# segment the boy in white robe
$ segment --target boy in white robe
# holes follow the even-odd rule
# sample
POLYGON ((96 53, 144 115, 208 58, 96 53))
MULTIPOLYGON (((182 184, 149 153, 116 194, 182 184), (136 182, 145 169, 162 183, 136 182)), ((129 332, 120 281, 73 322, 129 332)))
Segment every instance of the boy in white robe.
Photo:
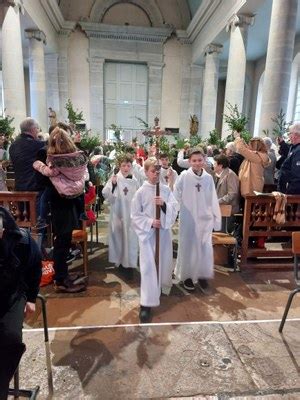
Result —
POLYGON ((151 307, 159 306, 161 291, 165 294, 169 294, 172 285, 173 253, 171 228, 175 221, 178 213, 178 204, 171 191, 166 185, 160 185, 160 196, 156 197, 156 183, 159 178, 159 171, 156 165, 156 160, 150 158, 145 161, 144 168, 147 179, 136 193, 132 201, 131 214, 133 226, 138 236, 140 250, 139 254, 141 279, 140 302, 141 306, 140 311, 140 320, 142 323, 150 321, 151 307), (159 273, 158 277, 155 261, 155 245, 156 231, 155 227, 160 229, 159 273), (155 211, 156 205, 161 205, 161 215, 160 220, 155 219, 155 211))
POLYGON ((160 171, 160 183, 167 185, 173 192, 174 188, 176 181, 178 177, 178 173, 170 166, 169 158, 167 154, 166 154, 161 153, 159 157, 161 167, 162 167, 160 171))
POLYGON ((109 237, 109 262, 116 264, 127 279, 132 279, 133 275, 133 269, 137 268, 138 248, 138 242, 137 237, 132 227, 130 216, 130 211, 132 199, 134 195, 139 187, 137 180, 131 175, 132 169, 132 160, 128 155, 118 160, 117 164, 120 169, 118 173, 110 178, 106 184, 102 192, 103 196, 110 204, 109 237))
POLYGON ((194 284, 198 281, 200 289, 204 294, 210 293, 208 280, 212 280, 214 273, 213 267, 214 263, 212 240, 212 230, 221 230, 221 214, 218 200, 213 179, 211 175, 204 170, 205 162, 205 156, 200 148, 191 149, 189 156, 189 160, 190 168, 180 174, 175 186, 174 194, 180 205, 179 222, 179 231, 178 254, 175 272, 176 277, 182 282, 185 289, 191 291, 195 289, 194 284))

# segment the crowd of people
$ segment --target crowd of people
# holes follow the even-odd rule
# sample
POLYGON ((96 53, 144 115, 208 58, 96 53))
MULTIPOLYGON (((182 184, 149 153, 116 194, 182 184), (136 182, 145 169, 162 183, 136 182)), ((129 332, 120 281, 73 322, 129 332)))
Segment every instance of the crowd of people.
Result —
POLYGON ((151 307, 158 306, 161 291, 167 294, 171 291, 173 273, 187 291, 194 291, 196 283, 205 294, 209 293, 209 283, 213 276, 213 262, 212 231, 221 229, 221 215, 219 205, 223 204, 232 206, 232 217, 228 225, 230 230, 234 230, 234 215, 243 209, 244 196, 262 192, 268 186, 274 188, 276 184, 281 192, 289 194, 300 194, 300 122, 289 127, 289 144, 281 137, 276 144, 269 138, 253 137, 247 145, 238 132, 234 132, 235 140, 222 149, 212 146, 180 149, 173 161, 167 152, 159 152, 159 162, 152 155, 157 151, 154 144, 147 151, 135 143, 111 150, 106 155, 103 147, 98 146, 89 154, 80 149, 80 142, 70 126, 59 122, 50 127, 47 142, 40 139, 38 122, 28 117, 20 125, 21 133, 9 148, 9 158, 15 171, 15 190, 20 191, 38 191, 37 208, 40 230, 46 225, 50 209, 54 237, 53 252, 56 291, 72 293, 86 290, 86 285, 78 280, 79 276, 69 274, 68 259, 71 246, 72 232, 86 219, 85 194, 97 191, 100 199, 110 204, 109 232, 109 261, 117 266, 126 279, 132 279, 134 269, 139 268, 141 276, 141 322, 150 320, 151 307), (178 254, 175 269, 173 265, 173 254, 171 229, 179 214, 179 233, 178 254), (158 229, 160 233, 161 248, 158 269, 155 264, 155 236, 158 229), (155 187, 158 179, 160 183, 160 196, 156 195, 155 187), (157 207, 162 211, 159 219, 154 215, 157 207))
MULTIPOLYGON (((50 127, 47 142, 41 139, 38 122, 31 118, 26 118, 20 125, 21 132, 8 149, 4 137, 0 135, 0 190, 6 190, 4 165, 9 159, 14 169, 16 191, 38 191, 36 208, 39 217, 37 226, 42 232, 50 215, 53 232, 53 256, 55 275, 54 287, 57 292, 75 293, 86 290, 86 285, 77 274, 69 274, 68 259, 71 246, 72 231, 80 226, 81 222, 94 216, 87 215, 85 203, 94 198, 97 188, 100 201, 110 204, 109 233, 109 261, 115 265, 126 280, 132 280, 134 270, 139 269, 141 279, 140 288, 140 322, 145 323, 151 321, 151 308, 159 306, 161 294, 170 295, 174 276, 179 280, 186 291, 193 292, 196 284, 204 294, 209 295, 214 272, 212 232, 221 229, 222 223, 220 204, 231 205, 233 222, 235 213, 242 212, 245 196, 262 192, 266 188, 277 188, 282 193, 300 195, 300 123, 295 123, 289 127, 289 141, 279 138, 277 144, 269 138, 252 138, 247 145, 238 132, 234 132, 235 142, 228 142, 224 150, 213 146, 189 148, 187 144, 172 161, 167 152, 157 152, 155 146, 150 147, 149 154, 135 143, 111 150, 106 155, 102 147, 96 147, 90 155, 80 149, 80 141, 69 125, 58 123, 50 127), (175 268, 173 262, 173 248, 172 227, 179 216, 178 252, 175 268), (150 156, 155 152, 158 157, 150 156)), ((0 207, 0 339, 1 354, 7 354, 0 362, 0 398, 6 398, 9 382, 25 349, 22 343, 22 326, 24 314, 34 312, 41 274, 41 253, 27 231, 19 228, 11 214, 5 208, 0 207)), ((234 223, 227 226, 233 231, 234 223)))

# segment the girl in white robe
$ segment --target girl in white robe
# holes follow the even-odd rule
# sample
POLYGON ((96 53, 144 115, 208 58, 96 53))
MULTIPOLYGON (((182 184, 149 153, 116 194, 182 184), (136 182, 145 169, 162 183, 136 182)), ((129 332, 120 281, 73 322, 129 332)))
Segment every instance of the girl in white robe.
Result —
POLYGON ((120 170, 116 175, 111 177, 106 184, 102 192, 103 196, 110 204, 109 235, 109 262, 113 263, 126 269, 131 268, 137 268, 138 248, 138 242, 136 234, 132 227, 130 216, 131 203, 134 195, 138 189, 139 185, 135 177, 130 175, 132 166, 132 162, 130 158, 126 158, 119 163, 120 170))
POLYGON ((160 185, 160 197, 156 197, 156 187, 155 183, 159 178, 155 166, 155 160, 149 159, 145 161, 144 168, 148 179, 136 193, 132 201, 131 214, 133 226, 138 236, 140 251, 139 250, 140 262, 141 284, 140 299, 141 309, 159 306, 161 291, 169 295, 172 284, 173 254, 171 228, 175 221, 178 213, 178 203, 169 188, 164 185, 160 185), (155 227, 160 227, 160 246, 159 269, 159 276, 157 276, 157 271, 155 261, 155 243, 156 231, 155 227), (162 208, 160 221, 155 219, 155 210, 156 204, 160 204, 162 208))
POLYGON ((220 230, 221 226, 221 214, 214 183, 212 176, 206 172, 203 168, 205 164, 205 157, 201 150, 197 149, 192 151, 189 159, 191 167, 180 174, 175 186, 174 194, 180 205, 179 222, 179 233, 178 254, 175 272, 176 277, 180 280, 184 282, 184 287, 188 290, 194 290, 194 285, 198 280, 201 288, 201 281, 205 281, 204 284, 206 290, 208 284, 207 280, 212 279, 214 274, 213 266, 214 262, 212 240, 212 230, 220 230))

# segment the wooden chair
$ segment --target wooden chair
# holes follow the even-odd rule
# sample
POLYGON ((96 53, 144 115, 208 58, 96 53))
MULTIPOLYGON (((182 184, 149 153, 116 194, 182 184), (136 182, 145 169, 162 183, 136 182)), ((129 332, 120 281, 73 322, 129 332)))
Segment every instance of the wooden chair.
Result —
POLYGON ((86 227, 89 228, 90 232, 90 252, 93 253, 94 241, 94 227, 95 225, 96 237, 96 242, 98 245, 99 241, 99 232, 97 216, 96 208, 97 200, 96 195, 95 198, 85 205, 85 208, 86 212, 90 210, 91 210, 95 213, 96 217, 96 221, 95 222, 91 221, 86 221, 86 227))
POLYGON ((213 232, 212 238, 213 246, 218 246, 216 245, 229 247, 233 249, 234 265, 233 264, 234 270, 234 272, 236 272, 237 266, 237 254, 238 246, 236 238, 228 233, 227 230, 227 222, 228 218, 232 215, 232 206, 230 205, 220 205, 221 213, 222 216, 225 220, 225 232, 213 232))
POLYGON ((0 192, 0 205, 8 209, 14 217, 16 222, 19 227, 29 229, 33 238, 38 244, 41 248, 42 235, 38 232, 36 228, 37 220, 36 199, 38 194, 37 192, 0 192))
POLYGON ((296 294, 300 292, 299 270, 300 252, 300 232, 293 232, 292 235, 292 250, 294 257, 294 277, 297 287, 290 293, 285 309, 281 322, 279 329, 280 334, 281 333, 285 324, 286 319, 293 299, 296 294))
POLYGON ((73 229, 72 236, 72 242, 77 244, 77 243, 81 245, 82 249, 83 259, 84 275, 88 277, 88 254, 87 250, 88 244, 88 234, 86 230, 86 224, 84 220, 83 223, 82 229, 74 230, 73 229))

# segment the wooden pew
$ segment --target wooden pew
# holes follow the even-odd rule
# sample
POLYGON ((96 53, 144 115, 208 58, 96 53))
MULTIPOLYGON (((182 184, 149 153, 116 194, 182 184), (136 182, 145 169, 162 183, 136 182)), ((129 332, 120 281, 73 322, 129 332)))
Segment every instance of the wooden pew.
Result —
POLYGON ((262 194, 260 195, 246 196, 243 221, 243 237, 241 259, 241 268, 251 267, 272 268, 276 268, 291 267, 293 262, 292 255, 293 255, 291 242, 292 232, 300 230, 300 195, 287 195, 287 204, 285 210, 285 223, 280 225, 273 220, 275 204, 275 198, 270 194, 262 194), (249 247, 249 238, 264 238, 266 242, 265 248, 249 247), (285 242, 281 245, 280 238, 285 238, 285 242))
POLYGON ((11 212, 15 219, 18 226, 25 228, 29 228, 33 231, 36 226, 37 222, 36 200, 38 193, 36 192, 10 192, 0 191, 0 205, 6 208, 11 212))

